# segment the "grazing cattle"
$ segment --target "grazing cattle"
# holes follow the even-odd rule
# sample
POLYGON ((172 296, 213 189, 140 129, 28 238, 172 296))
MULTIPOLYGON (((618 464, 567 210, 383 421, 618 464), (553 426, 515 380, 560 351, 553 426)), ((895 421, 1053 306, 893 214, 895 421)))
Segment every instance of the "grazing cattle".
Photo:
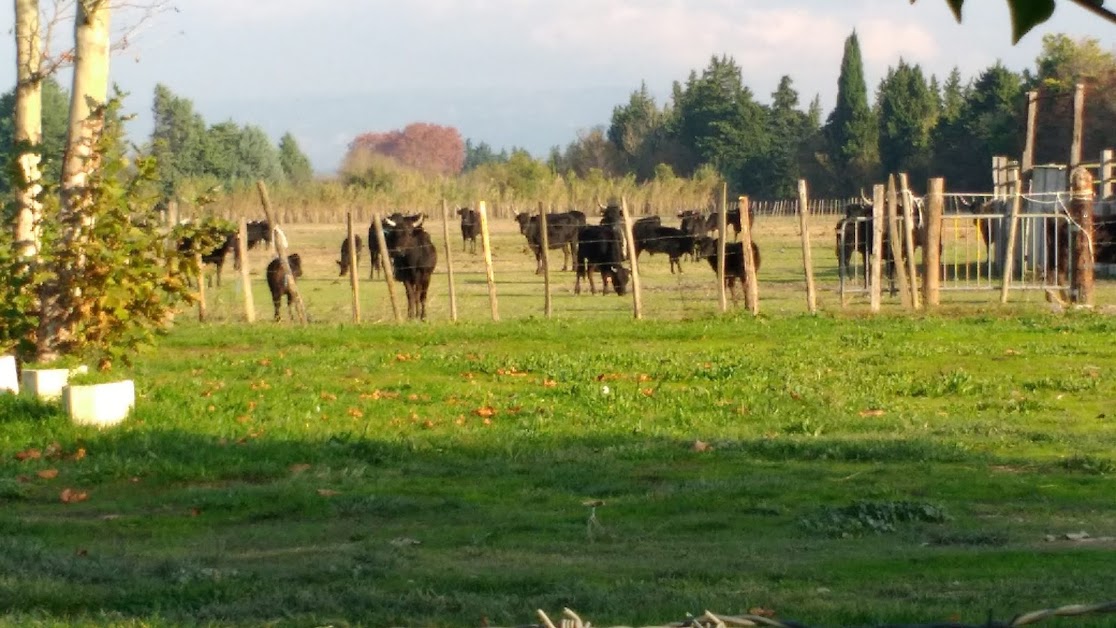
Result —
MULTIPOLYGON (((293 319, 292 307, 291 303, 293 295, 290 289, 290 282, 283 268, 280 258, 276 257, 268 265, 266 269, 266 279, 272 298, 274 309, 274 320, 277 322, 281 320, 280 307, 282 296, 286 295, 289 318, 293 319)), ((288 255, 288 264, 294 278, 302 277, 301 261, 298 253, 288 255)))
POLYGON ((475 254, 476 250, 476 240, 480 233, 481 226, 479 215, 477 211, 467 207, 457 208, 457 213, 460 217, 460 225, 463 241, 463 251, 470 251, 475 254))
POLYGON ((246 223, 247 239, 246 246, 247 250, 253 250, 260 242, 264 242, 270 245, 272 240, 272 232, 266 220, 253 220, 246 223))
POLYGON ((664 253, 668 255, 671 273, 674 274, 676 265, 680 274, 682 270, 680 260, 684 254, 693 254, 695 247, 695 237, 678 228, 658 226, 651 226, 640 229, 634 229, 635 249, 635 254, 638 259, 641 252, 645 250, 651 254, 664 253))
MULTIPOLYGON (((220 234, 223 238, 222 243, 209 252, 201 255, 202 264, 213 264, 216 269, 216 286, 221 286, 221 273, 227 256, 231 251, 234 257, 234 267, 239 269, 240 259, 237 244, 237 234, 231 230, 220 234)), ((188 236, 181 239, 178 243, 178 251, 184 255, 195 255, 193 238, 188 236)))
MULTIPOLYGON (((743 242, 725 242, 725 284, 734 302, 736 301, 735 286, 738 278, 743 288, 747 276, 743 250, 743 242)), ((698 240, 696 247, 699 257, 706 259, 715 273, 717 272, 719 263, 719 240, 706 236, 701 236, 698 240)), ((761 266, 761 259, 758 245, 753 241, 751 245, 755 269, 757 276, 761 266)))
POLYGON ((621 242, 615 230, 610 225, 588 225, 580 228, 577 238, 575 261, 576 271, 575 294, 580 294, 582 277, 588 278, 591 293, 596 294, 593 272, 601 273, 602 294, 606 293, 610 281, 616 294, 623 296, 626 292, 630 273, 623 265, 623 257, 621 253, 621 242))
MULTIPOLYGON (((563 249, 563 271, 574 268, 570 261, 573 256, 577 245, 578 230, 587 223, 585 213, 575 210, 566 213, 547 213, 547 236, 549 249, 563 249)), ((542 259, 543 255, 539 219, 537 214, 517 213, 515 219, 527 241, 528 246, 535 256, 537 261, 536 274, 542 274, 542 259)))
MULTIPOLYGON (((370 279, 375 279, 377 272, 382 272, 380 256, 380 251, 376 235, 374 223, 370 223, 367 232, 368 244, 370 256, 370 279)), ((423 214, 417 214, 405 215, 399 212, 395 212, 387 217, 394 222, 404 222, 409 225, 413 225, 415 222, 420 221, 425 217, 423 214)))
MULTIPOLYGON (((738 237, 742 227, 741 222, 741 212, 739 208, 729 208, 726 217, 726 224, 734 230, 734 237, 738 237)), ((719 230, 719 223, 720 219, 719 212, 712 212, 705 220, 705 233, 707 233, 719 230)), ((754 208, 749 204, 749 227, 754 226, 754 208)))
MULTIPOLYGON (((337 262, 339 266, 339 276, 345 276, 349 271, 350 260, 349 249, 349 240, 346 236, 342 241, 340 251, 340 260, 337 262)), ((359 259, 362 253, 363 247, 362 238, 358 235, 353 236, 355 248, 355 253, 352 258, 359 264, 359 259)))
MULTIPOLYGON (((848 205, 845 210, 845 216, 838 221, 835 228, 836 248, 840 275, 845 278, 850 276, 849 270, 854 252, 860 254, 862 267, 867 269, 874 242, 873 205, 866 200, 848 205)), ((895 262, 891 246, 890 233, 885 221, 882 237, 883 270, 889 281, 894 282, 895 272, 895 262)), ((913 231, 913 248, 917 250, 924 245, 925 233, 921 219, 921 211, 916 207, 912 214, 915 225, 913 231)), ((901 253, 904 263, 908 258, 905 248, 901 248, 901 253)), ((942 249, 939 245, 939 256, 942 249)))
POLYGON ((427 293, 437 258, 436 250, 428 233, 422 228, 423 216, 412 217, 394 216, 383 220, 384 237, 391 260, 395 280, 404 284, 408 302, 408 318, 425 320, 427 293))

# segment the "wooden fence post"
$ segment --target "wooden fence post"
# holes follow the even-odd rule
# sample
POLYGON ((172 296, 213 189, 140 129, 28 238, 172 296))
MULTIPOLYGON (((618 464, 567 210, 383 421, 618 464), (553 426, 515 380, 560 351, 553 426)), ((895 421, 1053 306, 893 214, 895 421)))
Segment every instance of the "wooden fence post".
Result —
POLYGON ((485 201, 480 201, 478 205, 478 213, 481 229, 482 248, 484 261, 486 270, 486 274, 492 321, 499 321, 498 303, 497 299, 491 248, 491 243, 488 225, 487 208, 485 201))
POLYGON ((624 225, 627 249, 631 268, 631 276, 633 295, 633 315, 636 320, 642 319, 641 282, 638 267, 638 260, 635 251, 635 244, 633 228, 633 223, 627 207, 626 197, 621 197, 621 208, 624 225))
POLYGON ((238 254, 240 261, 240 283, 242 289, 246 322, 250 323, 254 323, 256 319, 256 315, 254 305, 254 296, 251 289, 248 263, 247 240, 247 232, 246 219, 242 216, 239 222, 237 244, 238 250, 238 254))
POLYGON ((1034 161, 1035 132, 1037 115, 1038 95, 1038 91, 1027 91, 1026 127, 1025 144, 1021 160, 1022 176, 1029 178, 1033 169, 1034 161))
POLYGON ((1095 271, 1094 232, 1093 206, 1094 202, 1093 177, 1086 167, 1079 166, 1071 172, 1071 201, 1069 209, 1070 217, 1074 224, 1074 242, 1073 246, 1074 258, 1072 270, 1071 299, 1073 303, 1090 307, 1094 304, 1095 271))
POLYGON ((376 241, 376 245, 380 252, 381 272, 386 285, 395 322, 400 322, 402 319, 395 292, 394 281, 393 264, 388 251, 383 231, 382 219, 378 213, 374 213, 372 219, 372 223, 376 241))
POLYGON ((1073 98, 1073 125, 1069 168, 1071 172, 1082 162, 1083 128, 1084 124, 1083 120, 1085 96, 1085 88, 1084 84, 1078 83, 1075 87, 1073 98))
MULTIPOLYGON (((799 179, 798 184, 798 193, 799 223, 801 234, 803 261, 806 284, 807 301, 808 309, 811 314, 816 314, 817 309, 816 300, 816 292, 812 264, 812 256, 809 226, 809 205, 806 179, 799 179)), ((742 225, 746 218, 742 215, 742 225)))
POLYGON ((353 322, 359 324, 361 321, 361 316, 359 294, 359 287, 357 273, 357 255, 353 227, 353 217, 351 212, 346 212, 346 226, 347 230, 349 281, 351 290, 353 322))
POLYGON ((894 276, 900 292, 901 302, 905 308, 913 308, 913 304, 909 290, 907 270, 904 260, 904 236, 906 224, 904 222, 904 230, 900 231, 898 223, 899 215, 898 197, 894 175, 889 175, 887 182, 885 211, 890 252, 892 259, 892 267, 894 276))
POLYGON ((924 224, 926 236, 924 242, 923 273, 923 283, 924 301, 927 307, 937 307, 940 303, 942 224, 944 209, 944 178, 931 178, 928 183, 928 194, 927 213, 924 224))
POLYGON ((885 196, 885 189, 883 185, 878 184, 873 187, 873 219, 872 232, 873 236, 871 254, 870 287, 870 311, 874 313, 879 312, 881 307, 882 249, 885 196))
MULTIPOLYGON (((549 238, 548 231, 547 212, 542 201, 538 201, 538 209, 541 244, 541 249, 540 251, 544 282, 544 316, 549 319, 552 315, 552 305, 551 282, 548 251, 549 251, 549 238)), ((574 262, 575 272, 576 272, 577 261, 575 258, 574 262)), ((575 249, 574 253, 576 257, 577 252, 575 249)))
POLYGON ((1014 265, 1015 250, 1022 196, 1022 188, 1019 176, 1018 169, 1010 169, 1008 175, 1012 193, 1010 215, 1006 239, 1005 252, 1002 268, 1001 303, 1007 304, 1014 265))
POLYGON ((739 196, 738 204, 741 215, 741 230, 740 234, 745 272, 744 284, 745 296, 745 305, 753 315, 759 315, 758 278, 754 255, 753 257, 751 223, 749 219, 750 202, 748 196, 739 196))
MULTIPOLYGON (((910 191, 907 173, 900 173, 899 180, 904 222, 903 242, 906 255, 905 257, 906 273, 909 280, 908 288, 910 301, 913 309, 917 310, 921 309, 920 296, 918 286, 917 265, 915 259, 915 225, 913 196, 910 191)), ((896 264, 904 263, 897 259, 896 264)))
MULTIPOLYGON (((718 231, 719 237, 717 245, 718 262, 717 273, 719 281, 719 290, 720 308, 722 313, 728 312, 725 283, 726 275, 726 265, 727 217, 727 183, 723 183, 722 190, 720 209, 718 216, 718 231)), ((744 219, 742 216, 742 223, 744 219)))
POLYGON ((450 243, 450 232, 449 225, 450 217, 447 200, 442 199, 442 208, 444 244, 448 281, 448 289, 450 313, 450 318, 452 322, 457 322, 458 318, 454 276, 453 260, 450 243))
POLYGON ((277 251, 281 266, 284 271, 289 291, 293 295, 300 324, 308 323, 305 307, 297 287, 297 283, 289 264, 286 238, 282 234, 280 227, 273 213, 266 184, 263 180, 257 180, 257 187, 264 213, 273 235, 272 239, 277 251))
POLYGON ((1114 183, 1114 160, 1116 160, 1116 155, 1112 149, 1107 149, 1102 152, 1099 171, 1100 175, 1100 198, 1103 200, 1113 197, 1114 183))

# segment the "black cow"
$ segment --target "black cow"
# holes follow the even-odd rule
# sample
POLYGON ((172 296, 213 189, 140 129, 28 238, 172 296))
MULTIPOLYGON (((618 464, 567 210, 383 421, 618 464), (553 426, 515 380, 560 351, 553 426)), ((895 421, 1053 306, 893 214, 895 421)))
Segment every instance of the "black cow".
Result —
POLYGON ((437 258, 436 250, 428 233, 422 228, 423 216, 407 217, 397 215, 383 220, 384 237, 392 264, 395 280, 404 284, 408 302, 408 318, 425 320, 427 293, 437 258))
MULTIPOLYGON (((577 246, 578 232, 581 227, 586 225, 586 217, 584 213, 576 210, 562 213, 547 213, 547 236, 549 249, 563 249, 563 271, 574 266, 570 261, 577 246)), ((538 214, 516 213, 515 220, 519 224, 520 232, 525 236, 529 248, 535 254, 537 263, 536 274, 542 274, 542 250, 541 233, 538 214)))
MULTIPOLYGON (((738 237, 742 227, 741 222, 741 212, 739 207, 728 209, 726 216, 726 224, 733 229, 735 237, 738 237)), ((705 218, 705 233, 719 230, 720 219, 719 212, 713 212, 705 218)), ((750 228, 754 226, 754 208, 749 204, 749 224, 750 228)))
MULTIPOLYGON (((339 266, 339 276, 345 276, 349 271, 350 258, 349 253, 349 240, 346 236, 342 241, 340 251, 340 260, 337 262, 339 266)), ((359 259, 363 250, 363 243, 360 236, 354 234, 355 254, 353 258, 359 266, 359 259)))
POLYGON ((463 251, 470 251, 475 254, 476 250, 476 240, 480 235, 480 231, 481 227, 479 215, 477 211, 467 207, 457 208, 457 213, 460 217, 460 224, 463 241, 463 251))
POLYGON ((272 232, 266 220, 253 220, 246 223, 247 239, 246 246, 247 250, 252 250, 261 242, 265 242, 270 246, 272 239, 272 232))
POLYGON ((623 257, 621 253, 621 241, 613 227, 609 225, 590 225, 579 228, 575 257, 576 271, 575 294, 580 294, 582 277, 588 278, 591 293, 596 294, 593 272, 601 272, 602 294, 607 293, 607 287, 610 281, 615 292, 620 296, 625 295, 629 278, 629 271, 623 265, 623 257))
POLYGON ((671 274, 674 274, 676 265, 680 274, 682 270, 680 260, 683 255, 694 253, 696 238, 679 228, 659 226, 648 226, 641 229, 634 229, 635 249, 635 254, 638 259, 641 252, 645 250, 651 254, 660 253, 666 253, 669 258, 671 274))
MULTIPOLYGON (((377 272, 381 272, 380 251, 376 237, 374 223, 370 223, 367 232, 368 244, 370 256, 370 279, 375 279, 377 272)), ((419 213, 406 215, 399 212, 395 212, 386 217, 396 223, 403 222, 409 225, 413 225, 417 221, 421 221, 425 216, 419 213)))
MULTIPOLYGON (((281 320, 280 307, 282 296, 287 295, 288 316, 293 319, 292 307, 291 303, 293 294, 290 289, 290 282, 282 266, 280 258, 276 257, 268 265, 266 269, 266 279, 272 298, 274 309, 274 320, 277 322, 281 320)), ((288 264, 294 277, 298 278, 302 276, 301 261, 298 253, 288 255, 288 264)))
MULTIPOLYGON (((240 259, 237 243, 237 233, 233 231, 226 231, 219 234, 224 238, 218 246, 209 252, 201 255, 202 264, 213 264, 216 269, 216 285, 220 288, 222 268, 228 255, 231 251, 234 258, 234 267, 239 269, 240 259)), ((184 255, 192 255, 196 253, 192 237, 187 236, 178 241, 178 251, 184 255)))
MULTIPOLYGON (((725 242, 725 284, 734 302, 736 301, 735 287, 737 279, 739 279, 743 290, 747 276, 743 250, 743 242, 725 242)), ((706 259, 715 273, 717 272, 719 263, 719 239, 703 236, 698 239, 696 247, 699 257, 706 259)), ((755 269, 757 276, 761 266, 761 259, 758 245, 753 241, 751 245, 755 269)))

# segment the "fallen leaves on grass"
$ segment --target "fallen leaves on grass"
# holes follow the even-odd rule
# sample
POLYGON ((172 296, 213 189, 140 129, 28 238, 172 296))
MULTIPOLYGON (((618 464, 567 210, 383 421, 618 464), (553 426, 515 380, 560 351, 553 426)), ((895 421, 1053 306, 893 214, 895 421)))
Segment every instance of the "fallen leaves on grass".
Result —
POLYGON ((748 613, 755 616, 762 617, 771 618, 775 617, 776 613, 774 610, 761 607, 753 607, 749 609, 748 613))
POLYGON ((354 407, 349 407, 347 413, 350 417, 358 419, 364 416, 362 411, 358 408, 354 407))
POLYGON ((337 396, 334 394, 323 390, 320 394, 320 399, 324 401, 333 401, 337 399, 337 396))
POLYGON ((16 453, 15 458, 20 461, 41 459, 43 453, 38 449, 32 448, 16 453))
POLYGON ((859 412, 859 417, 879 417, 884 415, 885 411, 882 409, 866 409, 859 412))
POLYGON ((60 494, 60 501, 63 503, 76 503, 86 501, 88 498, 88 493, 84 491, 80 491, 69 488, 64 488, 60 494))
POLYGON ((542 385, 547 388, 553 388, 557 386, 557 382, 554 380, 548 379, 544 379, 542 385))
POLYGON ((289 469, 292 474, 299 474, 306 471, 310 469, 312 465, 305 463, 298 463, 290 466, 289 469))
POLYGON ((488 418, 493 416, 496 414, 496 410, 490 406, 484 406, 474 410, 474 414, 483 418, 488 418))
POLYGON ((521 371, 513 367, 511 367, 506 369, 500 368, 496 371, 497 375, 503 376, 522 377, 528 375, 528 373, 524 371, 521 371))
POLYGON ((340 494, 340 492, 336 490, 331 489, 319 488, 317 490, 317 494, 324 497, 330 497, 335 496, 340 494))
POLYGON ((49 480, 57 477, 60 472, 56 469, 47 469, 41 470, 37 472, 37 476, 40 478, 49 480))

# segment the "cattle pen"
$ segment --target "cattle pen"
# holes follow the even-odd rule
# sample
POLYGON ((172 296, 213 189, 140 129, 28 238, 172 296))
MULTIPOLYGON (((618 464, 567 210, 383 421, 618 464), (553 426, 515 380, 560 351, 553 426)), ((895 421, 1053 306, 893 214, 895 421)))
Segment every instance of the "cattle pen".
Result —
MULTIPOLYGON (((772 315, 831 310, 897 311, 918 309, 924 301, 962 310, 1006 304, 1042 306, 1072 301, 1074 229, 1065 167, 1036 168, 1025 193, 1010 177, 1009 164, 997 161, 996 187, 990 192, 950 191, 945 183, 938 203, 936 272, 927 272, 924 216, 932 204, 928 195, 918 196, 905 183, 888 195, 884 185, 880 215, 894 216, 883 223, 880 250, 873 248, 871 199, 809 199, 804 180, 802 199, 731 202, 729 212, 746 202, 755 218, 749 231, 756 251, 756 310, 772 315), (889 234, 894 227, 898 240, 893 250, 889 234), (935 297, 923 295, 929 282, 935 297), (871 295, 878 286, 879 302, 871 295), (880 270, 871 263, 879 257, 880 270)), ((444 206, 414 208, 439 253, 428 298, 427 320, 482 320, 558 317, 686 319, 720 312, 719 253, 703 256, 696 245, 676 259, 659 244, 640 242, 637 267, 630 263, 631 250, 624 255, 628 273, 638 270, 639 288, 618 296, 611 285, 607 294, 577 294, 572 248, 550 241, 544 267, 511 211, 486 210, 479 246, 465 236, 451 207, 479 209, 480 203, 456 199, 444 206)), ((395 320, 392 282, 374 277, 369 259, 357 258, 352 279, 337 275, 338 244, 348 239, 343 213, 338 222, 306 222, 295 212, 278 207, 272 209, 284 226, 291 252, 301 253, 304 276, 299 281, 311 320, 322 322, 356 320, 382 322, 395 320)), ((1112 151, 1105 151, 1095 169, 1092 246, 1096 265, 1095 304, 1103 308, 1116 304, 1112 235, 1116 204, 1112 196, 1112 151)), ((268 300, 261 272, 274 252, 260 249, 247 254, 244 272, 254 280, 211 287, 204 295, 207 321, 242 321, 251 309, 243 301, 268 300)), ((635 229, 651 221, 672 239, 684 212, 672 208, 655 212, 645 208, 632 216, 635 229)), ((729 309, 747 308, 747 272, 727 273, 729 309)), ((351 212, 358 233, 371 226, 372 212, 359 209, 351 212)), ((602 210, 584 212, 587 225, 600 223, 602 210)), ((558 215, 540 202, 531 214, 558 215)), ((735 245, 742 237, 730 227, 725 241, 735 245)), ((715 218, 718 202, 701 215, 715 218)), ((370 229, 369 249, 378 248, 370 229)), ((708 232, 716 242, 719 229, 708 232)))

